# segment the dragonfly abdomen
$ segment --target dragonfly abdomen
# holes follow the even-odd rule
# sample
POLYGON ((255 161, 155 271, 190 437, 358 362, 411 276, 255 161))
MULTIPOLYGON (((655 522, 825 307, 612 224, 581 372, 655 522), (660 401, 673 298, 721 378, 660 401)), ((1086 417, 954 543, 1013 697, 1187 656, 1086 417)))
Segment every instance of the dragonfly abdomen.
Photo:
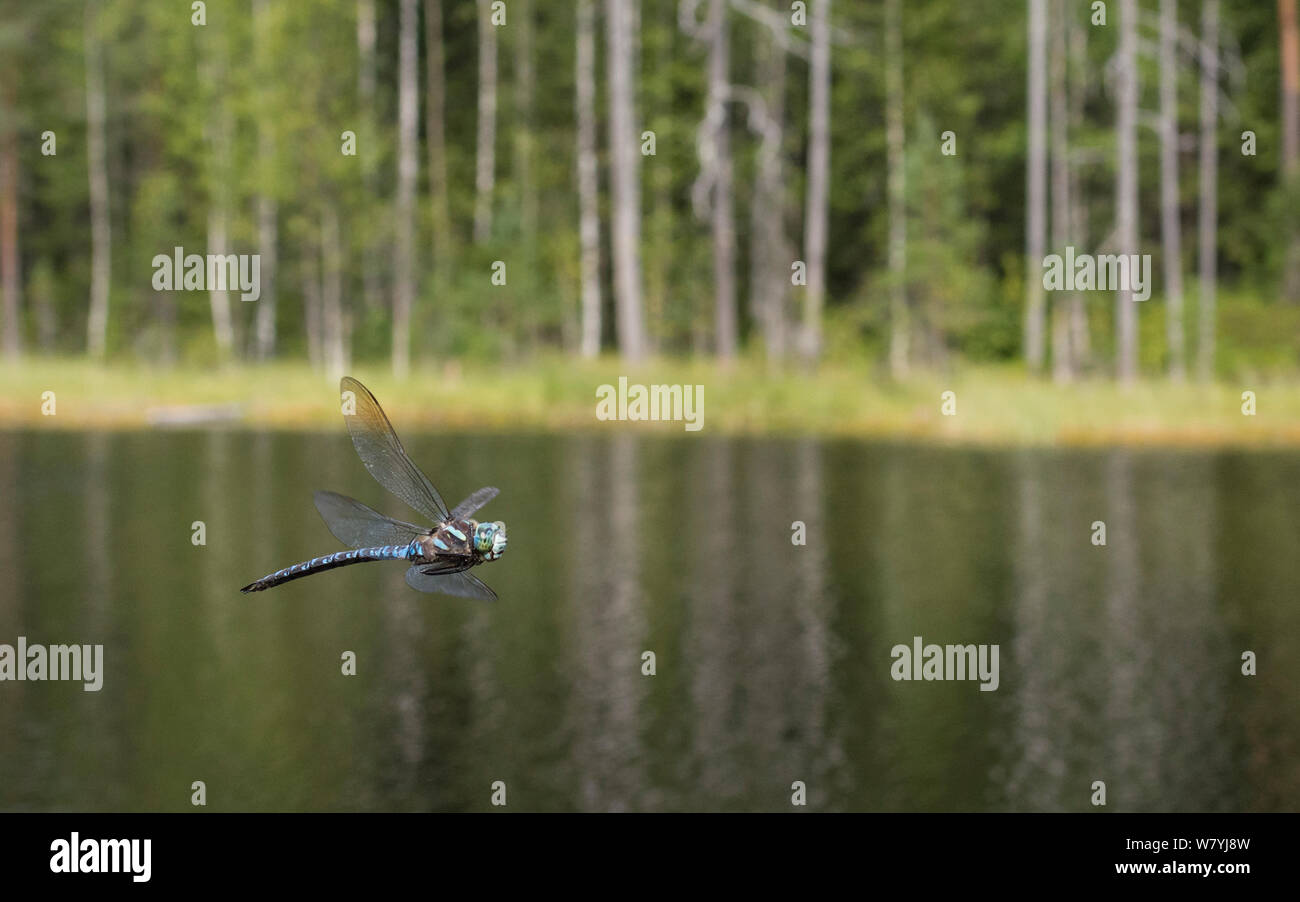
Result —
POLYGON ((388 545, 337 552, 292 565, 270 574, 242 588, 240 592, 247 593, 265 590, 289 581, 355 563, 394 560, 413 560, 420 556, 418 541, 405 545, 388 545))

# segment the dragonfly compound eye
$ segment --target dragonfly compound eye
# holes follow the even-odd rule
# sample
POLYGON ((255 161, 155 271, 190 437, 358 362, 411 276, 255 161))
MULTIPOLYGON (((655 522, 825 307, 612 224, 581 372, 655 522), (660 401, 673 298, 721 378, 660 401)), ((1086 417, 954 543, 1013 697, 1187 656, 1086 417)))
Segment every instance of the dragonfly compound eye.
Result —
POLYGON ((474 547, 476 551, 485 554, 490 553, 493 549, 495 536, 497 531, 497 524, 493 523, 481 523, 476 526, 474 533, 474 547))

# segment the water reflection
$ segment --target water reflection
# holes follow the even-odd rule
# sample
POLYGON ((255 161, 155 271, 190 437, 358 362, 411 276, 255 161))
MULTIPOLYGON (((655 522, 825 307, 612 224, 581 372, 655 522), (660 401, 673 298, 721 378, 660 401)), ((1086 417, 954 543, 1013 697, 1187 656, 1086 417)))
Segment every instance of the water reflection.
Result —
POLYGON ((1048 456, 1028 453, 1017 458, 1018 531, 1014 702, 1018 712, 1006 778, 1009 807, 1042 810, 1083 810, 1090 807, 1093 781, 1105 782, 1108 808, 1126 810, 1219 810, 1239 807, 1228 694, 1236 669, 1215 590, 1213 459, 1205 456, 1139 454, 1119 449, 1103 455, 1048 456))
POLYGON ((488 810, 495 780, 506 784, 510 810, 791 810, 792 783, 804 783, 811 810, 1088 810, 1093 780, 1105 780, 1111 810, 1292 810, 1300 800, 1296 518, 1300 469, 1288 455, 1000 452, 779 440, 690 440, 616 436, 414 436, 407 445, 457 499, 484 483, 503 489, 489 513, 511 524, 511 552, 482 572, 502 598, 486 605, 410 592, 399 565, 350 567, 249 598, 236 591, 250 577, 336 547, 311 507, 311 490, 329 487, 407 517, 364 473, 344 436, 217 432, 125 435, 0 433, 0 641, 104 643, 104 690, 86 694, 78 683, 0 682, 0 809, 185 810, 200 779, 213 809, 488 810), (1000 690, 980 693, 976 682, 892 681, 890 648, 918 634, 927 642, 1001 645, 1000 690), (1240 675, 1242 650, 1259 654, 1260 676, 1240 675), (342 673, 343 652, 356 654, 356 676, 342 673), (1105 521, 1106 545, 1093 545, 1094 521, 1105 521), (194 521, 204 522, 206 544, 192 542, 194 521), (808 544, 792 543, 794 521, 802 523, 808 544))
POLYGON ((567 600, 570 645, 564 650, 575 666, 567 723, 573 737, 569 753, 588 764, 578 770, 574 806, 585 810, 633 810, 642 807, 643 776, 638 717, 646 678, 642 674, 642 652, 647 650, 643 595, 640 586, 641 519, 640 515, 638 449, 633 437, 623 435, 606 442, 578 438, 569 460, 575 492, 571 547, 563 550, 571 556, 572 587, 567 600))

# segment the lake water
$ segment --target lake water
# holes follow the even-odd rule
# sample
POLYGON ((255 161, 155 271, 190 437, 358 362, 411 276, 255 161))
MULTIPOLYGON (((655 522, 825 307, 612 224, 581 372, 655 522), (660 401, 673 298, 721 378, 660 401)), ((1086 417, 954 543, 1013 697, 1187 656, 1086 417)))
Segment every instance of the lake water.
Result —
POLYGON ((511 545, 503 559, 475 571, 501 595, 493 604, 410 591, 400 563, 355 565, 245 597, 238 587, 277 568, 339 548, 313 509, 311 490, 333 488, 400 518, 415 517, 371 480, 342 431, 314 434, 238 432, 0 433, 0 643, 103 644, 103 689, 86 693, 79 682, 0 682, 0 810, 190 810, 193 781, 204 781, 209 810, 490 810, 493 782, 505 782, 509 810, 791 810, 792 783, 804 783, 809 810, 1092 810, 1093 781, 1105 781, 1108 810, 1238 811, 1300 808, 1300 455, 1293 453, 978 450, 833 441, 617 436, 403 435, 408 449, 452 503, 485 483, 503 490, 482 515, 507 521, 511 545), (981 692, 977 681, 894 681, 892 647, 923 642, 999 646, 999 688, 981 692), (1242 676, 1242 654, 1257 654, 1258 676, 1242 676), (793 521, 806 525, 807 545, 791 544, 793 521), (356 653, 357 675, 341 674, 345 651, 356 653), (1107 545, 1093 545, 1094 521, 1105 521, 1107 545), (207 544, 193 544, 194 521, 203 521, 207 544))

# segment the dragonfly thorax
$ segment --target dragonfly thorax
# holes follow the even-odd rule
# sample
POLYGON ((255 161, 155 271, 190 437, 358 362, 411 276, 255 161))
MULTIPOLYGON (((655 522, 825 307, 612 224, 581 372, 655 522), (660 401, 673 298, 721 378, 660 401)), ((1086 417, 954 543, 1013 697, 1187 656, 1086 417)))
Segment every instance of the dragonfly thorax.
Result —
POLYGON ((507 544, 505 524, 499 521, 481 523, 472 519, 455 519, 444 521, 427 535, 417 540, 421 548, 421 557, 428 561, 445 560, 449 558, 472 559, 473 564, 496 560, 503 554, 507 544))
POLYGON ((490 561, 498 559, 504 552, 507 546, 507 536, 505 524, 500 521, 476 523, 473 533, 473 542, 475 551, 485 560, 490 561))

